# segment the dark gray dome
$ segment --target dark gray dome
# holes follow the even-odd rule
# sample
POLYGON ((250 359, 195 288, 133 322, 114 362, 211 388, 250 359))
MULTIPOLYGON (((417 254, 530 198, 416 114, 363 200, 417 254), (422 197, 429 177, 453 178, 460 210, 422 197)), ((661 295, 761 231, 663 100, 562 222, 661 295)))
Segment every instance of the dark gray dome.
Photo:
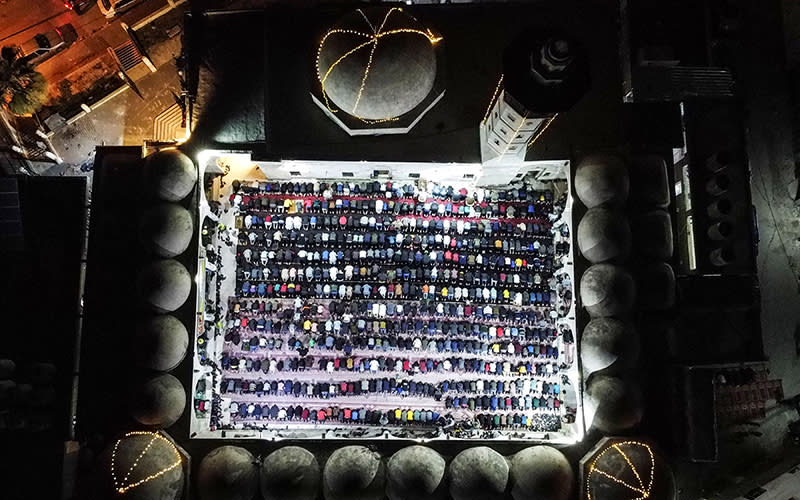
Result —
POLYGON ((575 190, 579 199, 589 208, 601 205, 623 205, 628 197, 630 186, 630 181, 627 168, 619 157, 607 155, 593 155, 585 158, 579 162, 575 176, 575 190))
POLYGON ((261 469, 261 493, 265 500, 314 500, 318 498, 320 479, 320 467, 313 453, 301 447, 293 446, 285 446, 274 451, 264 458, 261 469))
POLYGON ((574 482, 574 474, 570 463, 561 452, 551 446, 534 446, 525 449, 514 455, 511 460, 511 471, 512 495, 515 500, 567 500, 570 496, 574 482))
POLYGON ((637 304, 640 309, 649 310, 663 310, 671 308, 675 304, 676 296, 676 280, 674 272, 671 266, 664 262, 658 262, 644 266, 636 272, 637 282, 637 304))
POLYGON ((638 252, 644 256, 660 260, 667 260, 671 258, 673 253, 673 238, 671 220, 670 214, 663 210, 655 210, 639 216, 634 221, 634 239, 638 252))
POLYGON ((322 85, 322 89, 328 100, 346 113, 369 120, 379 120, 398 117, 412 110, 423 101, 432 89, 436 75, 436 56, 431 37, 415 18, 397 8, 379 7, 359 9, 341 18, 323 39, 319 47, 317 64, 318 78, 322 85), (334 31, 340 29, 349 31, 345 33, 334 31))
POLYGON ((590 465, 586 475, 584 488, 592 500, 612 500, 642 498, 653 500, 673 500, 677 498, 677 492, 674 476, 670 467, 666 460, 646 442, 634 440, 608 439, 604 447, 596 451, 588 461, 590 465), (612 480, 608 476, 615 477, 617 481, 612 480))
POLYGON ((186 404, 186 393, 180 381, 170 374, 161 374, 146 379, 136 384, 129 402, 131 416, 139 422, 145 425, 158 428, 164 428, 172 426, 183 414, 186 404))
POLYGON ((170 258, 182 254, 188 247, 191 242, 194 230, 192 216, 188 210, 174 203, 161 203, 150 208, 143 214, 140 224, 140 236, 143 246, 158 256, 170 258))
POLYGON ((154 260, 139 271, 137 282, 137 287, 141 300, 148 306, 157 312, 171 312, 182 306, 188 298, 192 287, 191 278, 185 267, 175 259, 154 260))
POLYGON ((188 333, 183 323, 173 316, 169 315, 157 315, 137 324, 137 334, 132 340, 132 349, 137 365, 143 368, 159 371, 169 371, 176 367, 184 358, 187 352, 189 341, 188 333))
POLYGON ((415 445, 401 449, 390 458, 387 465, 387 495, 390 500, 429 500, 443 497, 443 493, 441 488, 446 470, 445 460, 436 451, 424 446, 415 445))
POLYGON ((631 245, 631 232, 627 217, 621 212, 601 207, 596 207, 588 210, 579 223, 577 235, 578 245, 582 255, 590 262, 595 263, 613 260, 618 261, 626 259, 629 254, 631 245))
POLYGON ((633 380, 596 374, 588 381, 587 392, 595 411, 594 418, 590 421, 593 426, 605 434, 612 434, 627 431, 640 423, 643 413, 643 402, 640 388, 633 380))
POLYGON ((622 267, 606 263, 592 265, 583 274, 580 281, 580 296, 584 306, 592 317, 618 316, 630 312, 635 298, 635 284, 630 274, 622 267))
POLYGON ((0 380, 7 379, 11 377, 14 373, 16 369, 16 365, 14 361, 9 359, 0 359, 0 380))
POLYGON ((94 472, 91 486, 94 491, 90 498, 124 498, 134 500, 176 500, 182 497, 184 481, 184 463, 179 451, 168 439, 159 433, 130 433, 110 444, 101 455, 94 472))
POLYGON ((640 352, 640 345, 639 338, 628 323, 612 318, 595 318, 590 321, 583 330, 583 334, 580 340, 580 350, 583 367, 587 375, 597 371, 612 368, 631 367, 637 362, 640 352))
POLYGON ((17 391, 17 384, 12 380, 0 380, 0 403, 4 403, 10 401, 14 398, 17 391))
POLYGON ((213 450, 203 458, 198 470, 197 489, 201 500, 252 500, 258 489, 259 479, 258 475, 259 469, 256 460, 248 450, 235 446, 222 446, 213 450))
POLYGON ((385 472, 380 455, 363 446, 345 446, 334 451, 326 462, 323 473, 323 492, 326 500, 381 500, 384 496, 385 472))
POLYGON ((56 377, 58 371, 56 366, 52 363, 38 362, 30 365, 29 369, 31 381, 35 384, 40 385, 53 383, 56 377))
POLYGON ((504 457, 489 447, 483 446, 479 446, 465 449, 455 457, 450 465, 450 492, 453 500, 499 500, 505 497, 504 493, 508 482, 509 472, 509 465, 504 457))
POLYGON ((192 190, 197 180, 197 171, 191 159, 176 148, 157 152, 145 157, 145 181, 147 189, 158 198, 165 201, 176 202, 185 198, 192 190))
POLYGON ((670 187, 666 161, 659 155, 646 155, 633 158, 631 164, 631 198, 638 204, 644 207, 649 206, 655 208, 667 208, 670 202, 670 187))

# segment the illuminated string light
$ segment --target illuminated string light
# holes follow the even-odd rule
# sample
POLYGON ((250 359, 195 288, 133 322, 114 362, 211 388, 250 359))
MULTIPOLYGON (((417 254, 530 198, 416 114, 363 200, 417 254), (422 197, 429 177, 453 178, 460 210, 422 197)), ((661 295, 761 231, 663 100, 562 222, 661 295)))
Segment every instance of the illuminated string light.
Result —
POLYGON ((513 140, 514 140, 527 119, 528 115, 526 112, 516 129, 515 129, 513 134, 509 141, 508 140, 503 151, 500 156, 500 159, 504 157, 511 145, 513 140))
POLYGON ((504 75, 501 75, 495 89, 492 97, 483 118, 482 123, 485 123, 488 118, 492 108, 496 100, 500 90, 503 81, 504 75))
POLYGON ((550 118, 548 120, 545 124, 531 140, 527 143, 527 148, 530 148, 534 144, 550 125, 558 115, 557 113, 550 118))
POLYGON ((122 438, 117 440, 112 450, 111 465, 111 473, 114 484, 114 487, 119 494, 123 494, 130 490, 155 479, 163 475, 181 465, 182 461, 181 456, 174 444, 158 433, 143 431, 134 431, 126 433, 122 438), (158 439, 170 446, 175 455, 176 459, 173 463, 165 467, 154 473, 150 474, 139 480, 131 483, 127 483, 129 478, 138 465, 139 461, 144 457, 150 448, 158 439), (145 447, 139 454, 121 480, 118 479, 116 469, 116 455, 120 444, 123 440, 133 436, 151 436, 151 438, 145 447))
POLYGON ((356 110, 363 94, 372 64, 374 54, 381 38, 392 35, 404 33, 416 34, 426 37, 432 45, 441 41, 443 37, 435 35, 430 29, 424 30, 409 28, 400 28, 382 31, 391 14, 396 11, 402 12, 402 8, 392 7, 385 15, 380 26, 376 29, 361 9, 356 9, 372 31, 372 35, 357 30, 337 28, 329 30, 323 37, 319 45, 316 60, 317 75, 321 85, 321 90, 327 109, 332 113, 337 113, 339 110, 332 107, 325 88, 325 84, 333 69, 346 58, 369 45, 372 45, 368 61, 365 67, 360 86, 351 115, 367 124, 374 124, 398 120, 398 117, 390 117, 379 119, 368 119, 356 114, 356 110), (323 47, 328 37, 335 34, 344 34, 355 35, 368 38, 365 42, 358 45, 341 56, 329 67, 323 77, 320 72, 320 59, 323 47))
POLYGON ((605 477, 639 495, 630 500, 644 500, 650 497, 654 480, 655 468, 655 458, 651 448, 645 443, 634 441, 623 441, 608 447, 599 454, 592 462, 589 467, 589 473, 586 480, 586 492, 588 500, 592 500, 590 484, 594 474, 605 477), (615 451, 621 455, 633 472, 640 486, 636 487, 609 473, 598 468, 596 464, 603 456, 612 450, 615 451), (626 454, 622 449, 623 445, 633 447, 637 446, 646 449, 650 458, 650 471, 648 484, 646 488, 637 469, 626 454))

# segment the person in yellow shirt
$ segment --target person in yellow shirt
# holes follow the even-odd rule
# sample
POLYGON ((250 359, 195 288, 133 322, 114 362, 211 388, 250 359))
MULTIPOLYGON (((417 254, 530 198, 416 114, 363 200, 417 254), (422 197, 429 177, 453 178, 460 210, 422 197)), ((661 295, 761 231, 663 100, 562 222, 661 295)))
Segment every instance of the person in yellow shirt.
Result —
POLYGON ((399 421, 402 417, 402 410, 398 409, 396 409, 394 413, 395 413, 395 419, 399 421))

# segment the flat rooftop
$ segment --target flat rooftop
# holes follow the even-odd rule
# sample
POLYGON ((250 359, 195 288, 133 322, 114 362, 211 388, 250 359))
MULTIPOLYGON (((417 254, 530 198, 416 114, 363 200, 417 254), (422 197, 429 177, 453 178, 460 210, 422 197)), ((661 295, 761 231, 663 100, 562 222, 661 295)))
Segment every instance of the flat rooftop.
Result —
POLYGON ((572 1, 555 4, 520 4, 419 5, 403 7, 425 26, 430 26, 443 36, 444 96, 407 135, 350 137, 314 103, 310 94, 318 84, 313 67, 320 38, 349 7, 292 8, 279 6, 257 11, 209 12, 187 15, 186 28, 188 66, 187 83, 196 98, 192 116, 194 130, 188 146, 200 149, 250 149, 255 160, 302 160, 448 162, 470 163, 481 162, 478 128, 500 78, 502 51, 514 36, 528 28, 562 29, 582 43, 591 63, 591 89, 569 112, 559 116, 528 153, 528 161, 570 157, 576 153, 618 146, 622 141, 621 77, 616 51, 617 25, 609 10, 582 5, 578 10, 572 1))

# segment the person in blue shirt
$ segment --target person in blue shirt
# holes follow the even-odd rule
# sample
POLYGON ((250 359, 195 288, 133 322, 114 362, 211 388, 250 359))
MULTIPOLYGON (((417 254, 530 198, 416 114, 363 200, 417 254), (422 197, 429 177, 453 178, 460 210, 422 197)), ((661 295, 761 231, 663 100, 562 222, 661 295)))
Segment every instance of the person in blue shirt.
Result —
POLYGON ((492 395, 490 399, 490 407, 492 411, 496 411, 497 409, 497 407, 498 399, 496 395, 492 395))

